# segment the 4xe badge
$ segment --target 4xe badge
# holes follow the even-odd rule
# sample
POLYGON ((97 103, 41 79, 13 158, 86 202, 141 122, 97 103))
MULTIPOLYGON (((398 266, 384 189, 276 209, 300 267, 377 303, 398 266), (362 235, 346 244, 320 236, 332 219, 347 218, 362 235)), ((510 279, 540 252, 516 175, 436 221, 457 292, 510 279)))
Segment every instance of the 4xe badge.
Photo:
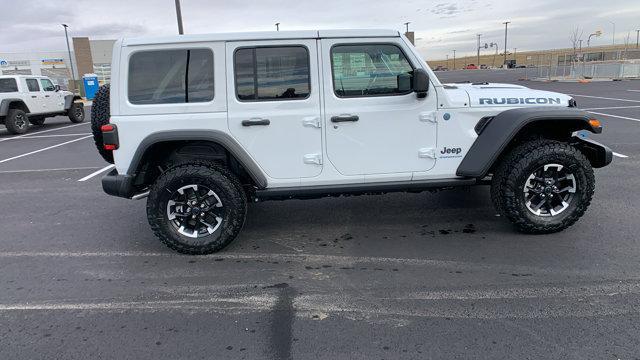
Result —
POLYGON ((446 146, 438 152, 442 155, 440 155, 439 158, 455 158, 462 157, 462 149, 459 147, 446 147, 446 146))

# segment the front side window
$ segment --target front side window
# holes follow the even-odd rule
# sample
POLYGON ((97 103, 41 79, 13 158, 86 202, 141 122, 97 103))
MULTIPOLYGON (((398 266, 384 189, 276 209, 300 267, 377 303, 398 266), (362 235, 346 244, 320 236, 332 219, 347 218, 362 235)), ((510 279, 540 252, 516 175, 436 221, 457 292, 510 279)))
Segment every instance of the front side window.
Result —
POLYGON ((133 104, 155 104, 208 102, 213 100, 214 94, 213 71, 213 52, 208 49, 185 49, 183 50, 164 50, 139 52, 132 55, 129 63, 128 90, 129 101, 133 104))
POLYGON ((32 92, 39 92, 40 90, 40 88, 37 80, 35 79, 26 79, 26 83, 29 91, 32 92))
POLYGON ((48 92, 53 91, 55 91, 55 87, 53 83, 48 79, 40 79, 43 90, 48 92))
POLYGON ((332 70, 334 90, 339 97, 353 97, 383 95, 392 95, 405 94, 409 92, 402 83, 411 76, 413 68, 399 47, 391 44, 357 44, 355 45, 337 45, 332 48, 331 52, 332 70))
POLYGON ((16 80, 12 78, 6 78, 4 79, 0 79, 0 93, 17 92, 18 88, 16 80))
POLYGON ((310 91, 310 73, 309 54, 307 48, 302 46, 286 46, 282 47, 267 47, 243 48, 236 50, 234 58, 234 66, 237 98, 242 101, 259 100, 267 101, 272 100, 296 100, 308 98, 310 91))

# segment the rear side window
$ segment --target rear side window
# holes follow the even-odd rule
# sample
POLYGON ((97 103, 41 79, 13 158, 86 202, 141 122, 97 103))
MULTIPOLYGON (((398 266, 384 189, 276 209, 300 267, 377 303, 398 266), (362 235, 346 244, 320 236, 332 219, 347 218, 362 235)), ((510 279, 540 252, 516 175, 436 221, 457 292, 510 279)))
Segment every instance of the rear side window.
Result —
POLYGON ((40 90, 40 88, 37 79, 26 79, 26 83, 29 91, 32 92, 39 92, 40 90))
POLYGON ((351 45, 337 45, 332 48, 331 53, 332 68, 334 91, 338 97, 353 97, 406 94, 408 92, 400 89, 399 78, 407 78, 412 74, 413 68, 401 49, 395 45, 389 44, 355 44, 351 45))
POLYGON ((17 92, 18 88, 16 80, 12 78, 8 78, 10 79, 0 79, 0 93, 17 92))
POLYGON ((260 100, 264 101, 277 100, 295 100, 308 98, 310 91, 310 69, 308 48, 301 46, 285 46, 283 47, 267 47, 241 48, 236 51, 234 57, 234 66, 237 98, 242 101, 260 100))
POLYGON ((212 101, 214 97, 213 60, 213 52, 208 49, 185 49, 183 50, 170 50, 148 51, 135 53, 131 56, 129 64, 128 91, 129 101, 133 104, 195 103, 212 101))

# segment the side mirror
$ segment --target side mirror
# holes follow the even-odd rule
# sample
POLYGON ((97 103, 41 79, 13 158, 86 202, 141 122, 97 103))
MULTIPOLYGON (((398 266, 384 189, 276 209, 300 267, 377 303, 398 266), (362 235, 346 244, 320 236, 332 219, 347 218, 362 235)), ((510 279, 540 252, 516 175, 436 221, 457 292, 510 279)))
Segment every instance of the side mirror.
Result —
POLYGON ((55 85, 54 87, 56 92, 60 91, 60 86, 59 85, 55 85))
POLYGON ((429 77, 426 71, 423 69, 418 68, 413 71, 413 82, 412 87, 418 98, 426 98, 429 86, 429 77))

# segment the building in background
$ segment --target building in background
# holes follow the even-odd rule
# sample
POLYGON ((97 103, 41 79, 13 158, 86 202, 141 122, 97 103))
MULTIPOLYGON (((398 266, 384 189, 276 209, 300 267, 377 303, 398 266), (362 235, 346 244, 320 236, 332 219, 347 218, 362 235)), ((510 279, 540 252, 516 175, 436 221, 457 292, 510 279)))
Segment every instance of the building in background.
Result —
MULTIPOLYGON (((0 75, 41 75, 50 77, 57 84, 64 88, 69 88, 69 83, 72 79, 68 53, 67 50, 38 52, 10 52, 5 53, 0 50, 0 75)), ((112 50, 115 40, 91 40, 86 37, 73 37, 72 54, 76 80, 80 83, 83 74, 96 73, 101 84, 110 83, 112 50)))

